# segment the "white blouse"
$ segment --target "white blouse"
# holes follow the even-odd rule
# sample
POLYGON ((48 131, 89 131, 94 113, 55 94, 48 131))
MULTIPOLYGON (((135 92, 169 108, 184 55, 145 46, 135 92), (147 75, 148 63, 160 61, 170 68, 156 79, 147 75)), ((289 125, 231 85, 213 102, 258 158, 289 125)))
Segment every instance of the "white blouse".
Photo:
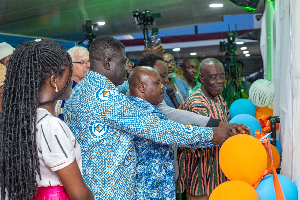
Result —
POLYGON ((36 178, 39 186, 39 187, 58 186, 58 185, 63 186, 59 179, 55 171, 59 170, 69 165, 76 159, 80 170, 82 173, 82 168, 81 151, 80 147, 68 126, 60 119, 55 117, 49 112, 46 109, 40 108, 37 111, 37 129, 36 136, 38 152, 40 166, 41 180, 38 174, 36 178))

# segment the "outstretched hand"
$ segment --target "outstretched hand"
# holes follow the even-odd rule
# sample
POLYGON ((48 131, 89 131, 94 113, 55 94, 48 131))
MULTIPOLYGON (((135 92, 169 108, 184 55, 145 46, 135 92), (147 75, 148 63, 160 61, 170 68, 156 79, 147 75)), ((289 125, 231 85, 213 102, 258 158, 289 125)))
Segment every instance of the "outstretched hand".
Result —
POLYGON ((159 38, 157 41, 156 39, 156 41, 150 49, 148 48, 144 48, 143 52, 142 53, 143 57, 144 56, 147 54, 151 53, 159 55, 160 54, 164 53, 164 51, 163 44, 161 44, 157 46, 157 45, 160 40, 159 38))
POLYGON ((212 143, 217 145, 222 146, 223 143, 230 137, 236 135, 236 133, 233 133, 229 131, 226 129, 214 127, 211 129, 213 129, 214 135, 212 140, 211 141, 212 143))
POLYGON ((186 110, 186 108, 183 104, 179 104, 179 105, 178 109, 182 110, 186 110))
POLYGON ((244 125, 240 124, 232 123, 220 122, 219 124, 219 128, 223 128, 233 133, 240 134, 245 134, 249 135, 251 134, 250 129, 250 128, 244 125))
POLYGON ((164 52, 163 44, 158 45, 157 47, 157 45, 160 40, 161 39, 157 39, 153 46, 150 48, 150 53, 157 54, 158 55, 164 52))

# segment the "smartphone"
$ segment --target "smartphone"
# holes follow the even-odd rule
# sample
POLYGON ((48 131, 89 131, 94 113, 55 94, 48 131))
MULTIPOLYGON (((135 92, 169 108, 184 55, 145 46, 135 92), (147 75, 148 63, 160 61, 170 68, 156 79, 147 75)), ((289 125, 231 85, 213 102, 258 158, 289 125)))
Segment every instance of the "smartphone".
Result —
MULTIPOLYGON (((155 34, 157 35, 152 35, 151 38, 151 42, 152 46, 153 46, 155 42, 159 39, 160 39, 160 38, 159 34, 155 34)), ((157 45, 158 47, 161 43, 161 40, 160 40, 157 45)))
POLYGON ((152 28, 152 32, 151 35, 157 35, 158 33, 158 28, 152 28))

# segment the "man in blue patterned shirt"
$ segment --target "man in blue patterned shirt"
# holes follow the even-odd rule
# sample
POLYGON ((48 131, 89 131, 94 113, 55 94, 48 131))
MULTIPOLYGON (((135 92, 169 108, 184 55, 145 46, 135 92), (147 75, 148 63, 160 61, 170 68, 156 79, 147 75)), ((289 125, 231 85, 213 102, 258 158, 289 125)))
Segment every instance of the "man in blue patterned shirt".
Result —
POLYGON ((90 59, 91 63, 90 70, 85 78, 76 86, 72 92, 71 98, 66 102, 64 112, 66 121, 80 144, 82 151, 83 177, 85 182, 91 189, 94 195, 95 199, 135 199, 136 181, 136 166, 137 160, 133 140, 135 136, 148 139, 156 142, 171 145, 202 143, 205 144, 209 142, 220 145, 232 134, 227 131, 217 128, 207 128, 187 126, 174 122, 168 122, 153 114, 146 110, 143 110, 133 105, 129 99, 124 95, 119 93, 116 87, 124 82, 126 74, 125 66, 126 62, 125 49, 122 43, 111 37, 99 37, 94 40, 90 47, 90 59))
MULTIPOLYGON (((176 200, 175 190, 174 169, 174 149, 172 145, 162 144, 146 139, 139 137, 134 138, 135 147, 137 154, 137 175, 136 184, 137 188, 136 195, 137 200, 149 199, 176 200)), ((138 67, 133 70, 129 80, 129 84, 131 95, 130 99, 135 106, 139 108, 147 111, 158 117, 166 122, 172 122, 166 116, 153 106, 162 102, 164 90, 164 86, 161 82, 159 73, 154 68, 148 67, 138 67)), ((208 147, 214 145, 211 143, 200 143, 202 142, 191 145, 181 145, 179 146, 192 147, 208 147)))

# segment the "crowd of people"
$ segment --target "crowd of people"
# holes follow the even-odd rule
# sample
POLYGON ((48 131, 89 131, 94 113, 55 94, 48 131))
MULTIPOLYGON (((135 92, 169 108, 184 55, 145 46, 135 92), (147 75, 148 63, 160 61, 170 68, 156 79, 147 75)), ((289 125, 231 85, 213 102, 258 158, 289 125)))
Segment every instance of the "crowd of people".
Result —
POLYGON ((91 43, 89 51, 83 47, 77 46, 66 51, 64 47, 50 40, 24 42, 15 49, 6 43, 0 43, 0 136, 0 163, 1 193, 2 199, 36 199, 40 200, 57 199, 65 200, 70 199, 136 199, 140 200, 149 199, 208 199, 211 193, 218 185, 227 180, 220 168, 218 159, 220 146, 230 137, 239 134, 249 134, 249 128, 243 125, 228 123, 230 118, 226 101, 221 97, 225 84, 225 71, 221 62, 213 58, 207 58, 200 62, 197 58, 189 57, 184 60, 182 68, 177 65, 173 55, 164 52, 162 44, 143 51, 143 55, 134 68, 132 62, 127 58, 124 45, 119 41, 111 37, 98 37, 91 43), (165 90, 171 88, 179 105, 175 105, 174 101, 165 90))

